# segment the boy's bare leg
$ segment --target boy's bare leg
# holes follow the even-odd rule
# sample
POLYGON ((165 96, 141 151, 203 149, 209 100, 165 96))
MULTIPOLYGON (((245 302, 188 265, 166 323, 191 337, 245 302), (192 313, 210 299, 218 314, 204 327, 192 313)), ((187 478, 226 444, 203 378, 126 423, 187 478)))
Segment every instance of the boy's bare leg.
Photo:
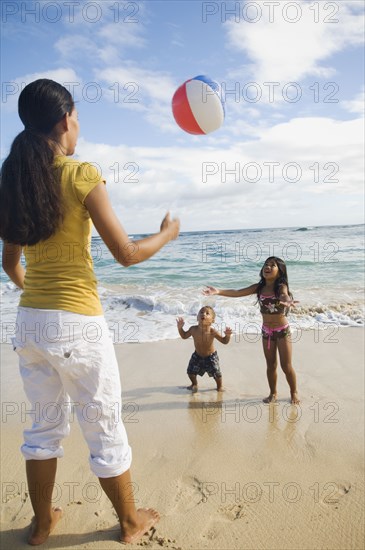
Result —
POLYGON ((191 385, 186 388, 193 391, 193 392, 197 392, 198 388, 197 380, 197 376, 192 374, 188 374, 189 378, 190 379, 192 383, 191 385))
POLYGON ((121 541, 127 543, 134 543, 141 539, 143 535, 149 531, 160 519, 158 512, 151 508, 144 508, 136 509, 133 494, 133 485, 131 481, 130 471, 129 470, 118 476, 107 478, 98 478, 102 488, 112 503, 120 521, 121 529, 121 541))
POLYGON ((219 376, 214 376, 215 382, 216 380, 217 387, 217 391, 223 391, 222 382, 222 376, 218 377, 219 376))
POLYGON ((26 460, 26 470, 29 494, 35 516, 32 522, 31 531, 27 541, 31 545, 39 545, 45 542, 53 529, 62 516, 62 509, 58 508, 52 508, 52 494, 55 481, 57 466, 57 458, 43 460, 26 460))

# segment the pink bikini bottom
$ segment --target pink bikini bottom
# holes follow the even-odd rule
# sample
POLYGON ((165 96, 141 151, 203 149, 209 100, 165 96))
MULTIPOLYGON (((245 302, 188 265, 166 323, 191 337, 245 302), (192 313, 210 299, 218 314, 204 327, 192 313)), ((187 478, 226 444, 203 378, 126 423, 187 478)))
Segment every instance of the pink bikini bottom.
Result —
POLYGON ((268 349, 270 349, 270 346, 271 338, 274 342, 278 339, 287 337, 291 334, 289 324, 284 325, 279 327, 272 328, 267 326, 263 324, 262 327, 262 335, 263 339, 267 339, 268 341, 268 349))

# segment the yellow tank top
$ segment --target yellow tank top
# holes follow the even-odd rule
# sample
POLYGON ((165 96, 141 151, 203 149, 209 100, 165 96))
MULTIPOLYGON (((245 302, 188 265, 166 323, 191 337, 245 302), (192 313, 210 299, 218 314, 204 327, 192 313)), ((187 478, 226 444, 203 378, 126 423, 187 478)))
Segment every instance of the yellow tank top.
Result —
POLYGON ((77 161, 64 156, 56 156, 55 161, 55 169, 59 170, 62 196, 65 208, 65 217, 58 231, 51 237, 32 246, 25 246, 23 250, 26 262, 26 271, 24 289, 20 301, 20 306, 43 309, 51 309, 64 310, 87 315, 99 315, 103 313, 97 290, 97 282, 94 272, 90 248, 92 223, 84 202, 89 192, 101 182, 106 183, 94 165, 77 161))

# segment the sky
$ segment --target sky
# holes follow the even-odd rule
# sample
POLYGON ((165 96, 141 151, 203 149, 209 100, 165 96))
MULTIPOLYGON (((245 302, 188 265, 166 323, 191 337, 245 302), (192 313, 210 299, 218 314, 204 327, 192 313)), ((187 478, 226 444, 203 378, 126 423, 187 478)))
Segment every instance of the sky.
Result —
POLYGON ((80 131, 75 157, 99 166, 105 178, 112 204, 122 224, 130 234, 156 232, 167 209, 181 219, 181 231, 334 225, 364 223, 364 4, 361 0, 313 1, 229 1, 169 0, 123 1, 50 0, 31 2, 3 0, 1 4, 1 62, 2 98, 1 159, 6 157, 13 139, 22 128, 17 112, 17 100, 22 87, 38 78, 50 78, 66 86, 73 94, 79 115, 80 131), (187 80, 202 73, 219 83, 226 116, 222 126, 208 135, 195 136, 183 131, 175 122, 170 103, 175 90, 187 80))

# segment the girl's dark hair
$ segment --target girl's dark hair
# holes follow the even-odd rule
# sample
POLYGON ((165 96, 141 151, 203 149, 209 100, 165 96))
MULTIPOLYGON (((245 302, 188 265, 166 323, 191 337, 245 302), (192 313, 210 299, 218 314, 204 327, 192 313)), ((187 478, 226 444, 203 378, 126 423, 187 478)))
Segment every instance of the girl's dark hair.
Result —
POLYGON ((256 293, 258 298, 259 298, 261 290, 265 286, 266 282, 265 278, 263 276, 263 272, 265 264, 269 261, 274 261, 277 266, 279 271, 279 275, 274 283, 274 292, 276 297, 279 298, 280 296, 282 286, 285 285, 287 286, 289 296, 292 298, 292 295, 289 289, 289 285, 288 280, 287 271, 285 262, 280 258, 274 256, 268 257, 265 261, 264 265, 260 271, 260 281, 259 281, 256 293))
POLYGON ((50 143, 52 130, 66 113, 71 114, 74 107, 74 102, 68 90, 56 82, 46 79, 39 79, 27 85, 20 94, 18 102, 18 115, 26 128, 15 137, 8 156, 2 164, 0 190, 0 237, 6 242, 22 245, 33 245, 42 240, 46 240, 55 233, 63 219, 63 204, 59 179, 53 165, 55 155, 50 143))

